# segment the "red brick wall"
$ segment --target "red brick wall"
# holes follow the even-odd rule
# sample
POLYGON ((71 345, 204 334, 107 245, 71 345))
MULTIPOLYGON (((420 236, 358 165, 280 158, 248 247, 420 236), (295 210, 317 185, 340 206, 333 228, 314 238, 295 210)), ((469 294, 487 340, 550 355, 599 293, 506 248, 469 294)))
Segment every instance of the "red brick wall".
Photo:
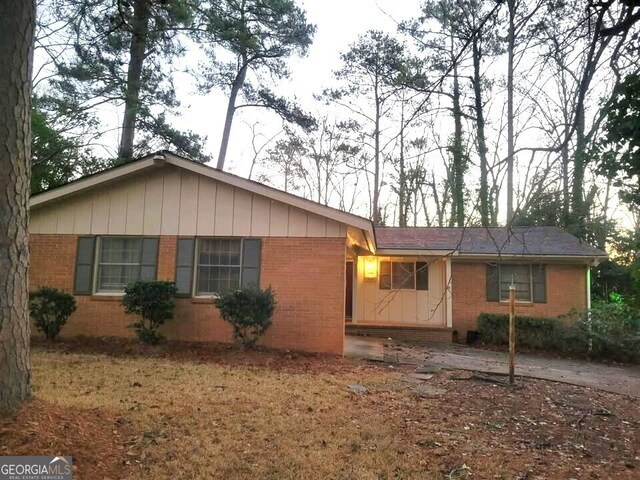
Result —
MULTIPOLYGON (((270 284, 275 292, 277 304, 272 326, 261 343, 272 347, 342 354, 344 334, 344 294, 345 240, 340 238, 271 238, 263 238, 260 283, 263 288, 270 284)), ((30 236, 30 276, 31 288, 47 285, 72 293, 77 239, 76 235, 51 235, 35 234, 30 236)), ((63 329, 63 336, 84 335, 113 336, 132 336, 132 332, 125 327, 133 320, 124 314, 118 296, 76 296, 77 310, 63 329)), ((163 333, 170 339, 231 342, 230 328, 219 317, 209 299, 178 299, 175 318, 163 327, 163 333)), ((177 236, 161 236, 159 244, 158 280, 174 280, 177 236)))
MULTIPOLYGON (((508 304, 501 302, 486 302, 486 267, 484 263, 470 263, 452 262, 452 281, 453 329, 458 332, 458 338, 463 342, 466 338, 466 332, 477 328, 476 319, 481 312, 494 313, 508 313, 508 304)), ((544 316, 551 317, 565 314, 573 308, 580 309, 586 309, 586 265, 570 265, 546 264, 546 287, 547 303, 541 303, 516 304, 516 313, 528 316, 544 316)))

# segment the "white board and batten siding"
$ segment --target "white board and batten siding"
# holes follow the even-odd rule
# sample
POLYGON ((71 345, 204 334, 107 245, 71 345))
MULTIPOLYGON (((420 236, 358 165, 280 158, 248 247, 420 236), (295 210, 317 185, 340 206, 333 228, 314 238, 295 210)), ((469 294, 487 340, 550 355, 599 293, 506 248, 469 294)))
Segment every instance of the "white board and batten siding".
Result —
MULTIPOLYGON (((435 257, 394 257, 394 260, 411 262, 420 261, 428 262, 428 290, 403 289, 393 290, 380 290, 379 285, 379 278, 369 279, 364 278, 364 257, 358 257, 357 280, 357 292, 355 322, 363 324, 397 325, 443 327, 447 325, 446 313, 445 278, 445 261, 435 257)), ((376 257, 378 262, 392 260, 388 257, 376 257)))
POLYGON ((327 237, 346 238, 347 226, 333 220, 182 169, 168 167, 137 176, 38 207, 31 209, 30 234, 44 234, 149 235, 275 237, 327 237))

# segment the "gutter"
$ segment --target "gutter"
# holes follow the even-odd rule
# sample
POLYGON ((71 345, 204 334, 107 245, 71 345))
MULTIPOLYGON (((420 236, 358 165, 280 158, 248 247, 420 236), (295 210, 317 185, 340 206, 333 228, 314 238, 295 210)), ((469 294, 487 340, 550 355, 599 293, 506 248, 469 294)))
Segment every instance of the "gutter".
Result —
POLYGON ((434 256, 441 257, 454 256, 458 256, 459 252, 455 250, 447 249, 449 250, 433 249, 388 249, 381 248, 377 250, 376 255, 383 256, 434 256))
POLYGON ((542 260, 547 259, 564 261, 585 263, 595 267, 603 260, 609 257, 605 255, 569 255, 547 254, 471 254, 467 253, 458 255, 457 259, 490 260, 536 260, 542 260))

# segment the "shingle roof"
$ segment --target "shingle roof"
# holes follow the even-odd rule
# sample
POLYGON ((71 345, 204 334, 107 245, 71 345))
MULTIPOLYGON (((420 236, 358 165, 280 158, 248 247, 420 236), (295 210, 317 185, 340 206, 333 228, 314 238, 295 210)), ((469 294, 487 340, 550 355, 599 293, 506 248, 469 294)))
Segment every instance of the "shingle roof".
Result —
POLYGON ((513 255, 549 255, 603 257, 606 253, 580 240, 571 234, 557 227, 465 227, 443 228, 419 227, 375 227, 376 242, 379 249, 395 249, 454 250, 460 254, 513 255))

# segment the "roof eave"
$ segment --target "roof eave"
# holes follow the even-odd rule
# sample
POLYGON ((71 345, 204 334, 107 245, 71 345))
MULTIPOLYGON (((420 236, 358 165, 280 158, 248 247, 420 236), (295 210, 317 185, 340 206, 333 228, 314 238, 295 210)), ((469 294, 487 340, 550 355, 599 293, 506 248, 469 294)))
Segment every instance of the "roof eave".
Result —
POLYGON ((460 253, 452 249, 430 249, 408 248, 378 248, 376 254, 382 256, 396 256, 407 255, 430 256, 437 256, 441 257, 450 256, 456 256, 460 253))
POLYGON ((457 257, 457 259, 492 260, 498 259, 515 260, 527 260, 538 261, 548 259, 558 261, 565 261, 573 263, 577 263, 590 264, 596 266, 602 261, 609 257, 605 254, 587 255, 577 254, 573 255, 567 254, 506 254, 470 253, 460 253, 457 257))
POLYGON ((40 193, 31 197, 29 204, 30 208, 42 206, 66 196, 81 193, 103 184, 112 182, 123 177, 131 175, 147 169, 159 166, 164 164, 164 157, 154 154, 134 162, 128 163, 121 166, 109 169, 102 172, 79 179, 67 184, 48 191, 40 193))
POLYGON ((248 191, 301 209, 346 225, 361 229, 363 232, 370 250, 375 253, 376 247, 375 234, 371 220, 305 199, 243 178, 184 158, 167 151, 163 151, 145 156, 135 161, 94 174, 71 182, 55 189, 32 196, 29 204, 30 208, 43 206, 66 196, 78 194, 156 166, 170 164, 248 191))

